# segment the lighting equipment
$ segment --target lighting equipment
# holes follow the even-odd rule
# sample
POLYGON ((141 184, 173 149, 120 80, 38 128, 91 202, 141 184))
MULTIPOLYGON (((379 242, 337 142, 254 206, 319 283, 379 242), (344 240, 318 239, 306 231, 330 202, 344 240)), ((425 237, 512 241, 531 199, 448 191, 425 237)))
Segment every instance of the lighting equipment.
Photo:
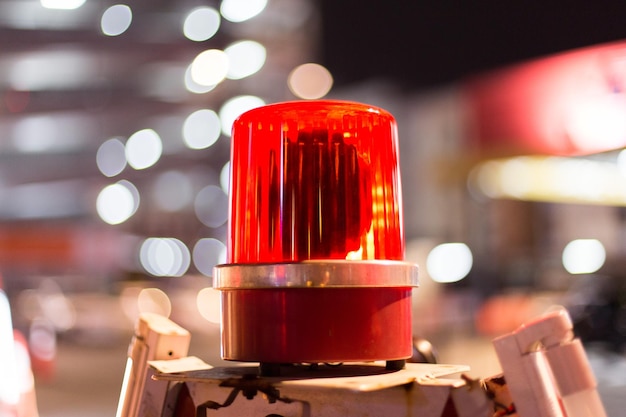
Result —
POLYGON ((417 284, 417 266, 404 261, 404 242, 397 131, 395 118, 383 109, 359 103, 327 100, 286 102, 256 108, 241 115, 233 125, 231 156, 230 217, 227 263, 215 268, 213 286, 222 292, 222 356, 227 360, 261 362, 261 373, 276 373, 284 363, 316 363, 385 360, 389 369, 401 368, 412 353, 411 314, 411 291, 417 284))

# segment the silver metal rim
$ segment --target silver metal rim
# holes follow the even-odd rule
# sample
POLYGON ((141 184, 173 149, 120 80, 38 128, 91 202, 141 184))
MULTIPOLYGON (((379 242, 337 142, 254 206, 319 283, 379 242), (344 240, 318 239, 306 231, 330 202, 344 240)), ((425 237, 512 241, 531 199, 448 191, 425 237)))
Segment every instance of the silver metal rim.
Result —
POLYGON ((418 287, 418 265, 402 261, 375 260, 377 261, 314 260, 294 263, 260 264, 224 264, 215 266, 213 276, 213 287, 220 290, 233 289, 288 288, 366 287, 418 287))

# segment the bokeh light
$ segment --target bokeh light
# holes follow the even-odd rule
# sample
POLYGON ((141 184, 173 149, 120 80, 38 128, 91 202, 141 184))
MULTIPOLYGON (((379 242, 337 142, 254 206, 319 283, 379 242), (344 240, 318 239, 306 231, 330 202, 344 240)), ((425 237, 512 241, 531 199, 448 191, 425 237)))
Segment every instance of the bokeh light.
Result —
POLYGON ((152 275, 162 277, 168 276, 175 277, 180 277, 186 273, 191 263, 191 257, 188 249, 182 241, 174 238, 164 238, 152 237, 145 240, 142 244, 140 250, 140 263, 145 270, 152 275))
POLYGON ((500 181, 493 178, 499 178, 501 169, 501 163, 493 161, 487 161, 482 163, 472 170, 468 178, 468 185, 471 191, 477 191, 490 198, 495 198, 501 195, 500 185, 500 181))
POLYGON ((261 13, 265 8, 267 4, 267 0, 223 0, 220 7, 220 11, 222 15, 226 20, 237 23, 251 19, 261 13))
POLYGON ((140 293, 143 288, 140 286, 134 285, 129 286, 124 286, 121 291, 119 298, 119 302, 121 310, 128 319, 130 323, 135 323, 139 315, 139 310, 137 300, 140 293))
POLYGON ((198 83, 194 81, 191 74, 192 64, 190 64, 187 68, 185 72, 184 78, 184 82, 186 90, 192 93, 197 94, 203 94, 213 90, 217 85, 217 84, 205 86, 198 83))
POLYGON ((144 288, 138 294, 137 301, 139 313, 153 313, 161 315, 165 317, 169 317, 171 313, 171 301, 165 292, 158 288, 144 288))
POLYGON ((434 281, 441 283, 450 283, 459 281, 467 276, 471 269, 473 264, 473 257, 471 251, 467 245, 463 243, 445 243, 437 246, 429 253, 426 264, 427 272, 434 281))
POLYGON ((17 121, 14 128, 13 144, 16 149, 21 152, 32 153, 44 152, 52 150, 59 142, 63 140, 64 136, 60 134, 58 126, 53 117, 44 115, 39 116, 32 116, 23 118, 17 121))
POLYGON ((216 265, 221 264, 226 262, 226 246, 219 240, 212 238, 203 238, 197 242, 193 249, 193 261, 194 265, 198 270, 201 273, 206 276, 213 276, 213 269, 216 265))
POLYGON ((221 125, 222 133, 230 138, 233 124, 238 117, 245 112, 264 105, 265 103, 262 99, 256 96, 248 95, 234 97, 225 102, 220 109, 219 114, 221 125))
POLYGON ((152 129, 143 129, 130 136, 126 143, 125 150, 126 158, 130 166, 138 170, 145 169, 154 165, 160 158, 162 153, 163 147, 162 141, 159 135, 152 129))
POLYGON ((140 201, 140 195, 139 191, 135 185, 131 182, 127 180, 123 179, 117 182, 117 184, 119 184, 128 189, 131 194, 133 198, 133 207, 132 211, 131 216, 138 210, 140 201))
POLYGON ((219 116, 212 110, 206 109, 202 109, 194 112, 187 117, 183 125, 183 139, 185 144, 192 149, 205 149, 211 146, 218 140, 221 133, 221 126, 219 116))
POLYGON ((205 86, 213 86, 219 83, 225 79, 229 69, 229 59, 224 51, 217 49, 210 49, 199 53, 194 59, 191 65, 191 78, 196 83, 205 86))
POLYGON ((60 285, 53 279, 47 278, 40 283, 37 293, 37 299, 42 316, 58 331, 63 332, 70 330, 76 323, 77 318, 74 306, 71 302, 65 295, 62 290, 60 285))
POLYGON ((201 190, 196 197, 194 206, 197 218, 205 225, 209 227, 216 228, 222 225, 227 221, 228 213, 228 199, 226 193, 219 187, 213 185, 209 185, 201 190))
POLYGON ((512 197, 520 197, 526 195, 532 187, 532 182, 533 174, 532 167, 529 166, 524 159, 518 158, 513 158, 503 162, 501 169, 501 185, 512 197))
POLYGON ((173 212, 181 210, 190 204, 193 199, 193 186, 189 177, 185 174, 179 171, 172 170, 159 174, 154 184, 153 191, 153 198, 157 206, 164 211, 173 212))
POLYGON ((298 97, 305 99, 318 99, 324 97, 331 90, 333 83, 333 78, 329 71, 324 66, 314 63, 306 63, 295 68, 288 76, 288 86, 292 93, 298 97))
POLYGON ((577 239, 568 243, 565 247, 562 254, 562 262, 565 269, 571 274, 588 274, 596 272, 604 265, 606 258, 606 252, 603 244, 598 239, 577 239))
POLYGON ((196 300, 198 310, 203 318, 212 323, 219 324, 221 321, 221 299, 220 292, 212 288, 203 288, 198 292, 196 300))
POLYGON ((56 330, 54 325, 49 320, 41 318, 36 318, 31 323, 29 327, 28 338, 29 344, 31 351, 31 355, 39 360, 53 361, 56 356, 57 346, 56 330))
POLYGON ((125 153, 125 147, 122 141, 117 138, 111 138, 102 143, 98 149, 96 156, 96 162, 99 169, 102 174, 108 177, 112 177, 117 175, 123 171, 127 164, 125 153))
MULTIPOLYGON (((15 91, 19 91, 22 95, 26 92, 71 89, 84 89, 92 85, 94 72, 98 72, 98 62, 93 55, 85 54, 77 48, 49 48, 39 49, 37 51, 25 52, 11 60, 11 65, 7 65, 5 74, 7 86, 15 91)), ((58 116, 70 117, 77 120, 77 113, 67 112, 55 112, 53 119, 58 120, 58 116)), ((39 117, 52 116, 48 112, 33 112, 32 117, 39 117)), ((94 102, 90 95, 90 104, 94 102)), ((25 100, 23 95, 21 101, 25 100)), ((27 96, 26 99, 33 98, 27 96)), ((67 123, 63 123, 64 128, 67 123)))
POLYGON ((252 75, 258 72, 264 66, 266 59, 266 50, 264 46, 257 42, 249 40, 244 40, 233 43, 223 50, 229 59, 229 67, 226 77, 235 80, 241 79, 252 75))
POLYGON ((210 39, 216 34, 220 27, 221 19, 219 12, 215 9, 211 7, 199 7, 192 10, 185 18, 183 26, 183 32, 185 37, 193 41, 201 42, 210 39))
POLYGON ((102 33, 108 36, 118 36, 124 33, 130 26, 132 22, 132 11, 130 7, 124 4, 117 4, 111 6, 103 12, 101 19, 101 27, 102 33))
POLYGON ((80 148, 82 140, 82 135, 89 131, 90 124, 76 115, 66 114, 58 114, 54 116, 45 114, 38 114, 20 118, 16 121, 11 138, 11 142, 17 151, 27 153, 63 152, 80 148), (73 129, 70 133, 66 130, 68 125, 72 125, 73 129))
POLYGON ((82 6, 87 0, 40 0, 41 5, 45 8, 51 9, 68 10, 74 10, 82 6))
POLYGON ((227 195, 230 191, 230 161, 229 161, 225 163, 220 172, 220 186, 227 195))
POLYGON ((626 189, 623 185, 623 166, 618 155, 615 161, 605 161, 593 158, 546 156, 516 156, 516 157, 491 160, 481 163, 471 171, 468 181, 469 190, 478 196, 483 195, 493 198, 512 198, 531 201, 543 201, 603 204, 621 206, 626 204, 626 189))
POLYGON ((122 223, 129 219, 134 213, 139 204, 138 200, 128 186, 119 182, 107 186, 102 189, 97 197, 96 206, 97 212, 101 219, 107 223, 113 225, 122 223))
POLYGON ((574 146, 586 153, 601 150, 618 148, 626 144, 626 118, 624 114, 626 110, 626 100, 623 94, 616 94, 607 90, 606 94, 591 95, 583 100, 578 100, 571 103, 569 113, 565 115, 564 123, 570 140, 574 146))

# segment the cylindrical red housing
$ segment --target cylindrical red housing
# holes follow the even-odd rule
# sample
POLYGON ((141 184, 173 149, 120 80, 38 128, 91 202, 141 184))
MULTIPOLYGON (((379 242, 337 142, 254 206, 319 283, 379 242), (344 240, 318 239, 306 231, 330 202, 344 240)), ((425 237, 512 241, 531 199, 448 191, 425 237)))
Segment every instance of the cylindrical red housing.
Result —
POLYGON ((275 363, 296 362, 321 362, 404 359, 411 356, 411 288, 417 284, 417 267, 404 261, 404 242, 396 124, 392 115, 382 109, 358 103, 338 101, 301 101, 269 105, 246 112, 235 121, 232 133, 230 211, 227 264, 216 267, 214 286, 223 291, 222 354, 226 359, 275 363))

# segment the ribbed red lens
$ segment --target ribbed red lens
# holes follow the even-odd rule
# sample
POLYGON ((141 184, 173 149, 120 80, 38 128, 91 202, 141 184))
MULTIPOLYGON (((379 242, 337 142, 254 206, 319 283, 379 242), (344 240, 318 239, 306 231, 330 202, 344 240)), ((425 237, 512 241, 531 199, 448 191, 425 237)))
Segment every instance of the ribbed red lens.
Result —
POLYGON ((382 109, 363 104, 339 101, 302 101, 269 105, 246 112, 234 122, 231 148, 230 222, 227 263, 216 267, 213 285, 222 291, 222 357, 226 359, 272 363, 297 363, 402 360, 411 356, 411 290, 417 283, 417 266, 403 262, 404 250, 396 123, 392 115, 382 109))
POLYGON ((365 260, 403 260, 404 248, 398 167, 396 123, 392 115, 381 109, 359 103, 332 101, 302 101, 265 106, 245 113, 234 124, 232 137, 230 226, 228 252, 228 263, 269 263, 324 259, 365 260))

